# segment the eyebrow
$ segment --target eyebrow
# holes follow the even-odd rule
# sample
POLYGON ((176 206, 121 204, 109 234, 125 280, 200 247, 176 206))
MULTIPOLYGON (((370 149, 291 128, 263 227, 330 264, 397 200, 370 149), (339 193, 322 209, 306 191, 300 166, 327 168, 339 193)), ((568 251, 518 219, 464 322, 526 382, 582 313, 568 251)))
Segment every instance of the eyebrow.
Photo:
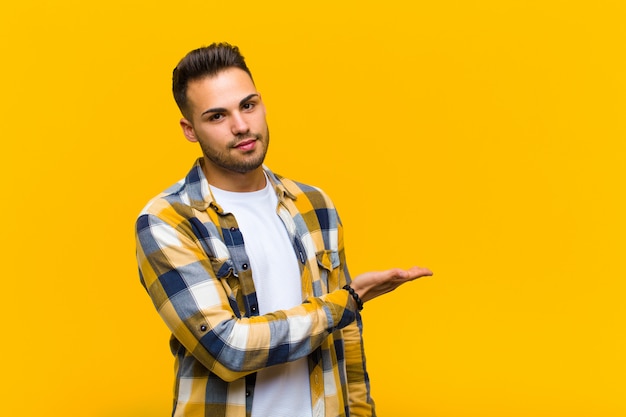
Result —
MULTIPOLYGON (((221 108, 217 107, 219 108, 212 108, 208 109, 203 112, 202 112, 201 116, 203 116, 208 113, 220 113, 225 112, 228 110, 225 108, 221 108)), ((251 99, 252 98, 260 95, 257 93, 252 93, 245 97, 239 102, 239 106, 241 106, 251 99)))

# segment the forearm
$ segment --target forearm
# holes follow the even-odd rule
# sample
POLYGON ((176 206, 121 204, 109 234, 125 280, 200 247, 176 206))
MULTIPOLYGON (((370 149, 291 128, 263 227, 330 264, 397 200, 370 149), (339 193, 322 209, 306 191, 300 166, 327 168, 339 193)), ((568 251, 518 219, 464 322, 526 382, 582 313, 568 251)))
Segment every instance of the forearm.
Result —
POLYGON ((209 328, 208 321, 193 322, 189 320, 185 321, 176 316, 161 315, 172 331, 175 337, 208 369, 224 380, 230 381, 272 365, 289 362, 308 355, 326 339, 329 334, 349 321, 353 321, 354 312, 336 306, 348 300, 339 291, 323 297, 310 299, 301 305, 288 310, 275 312, 267 315, 247 318, 232 318, 218 323, 209 328), (202 322, 207 323, 206 327, 202 331, 202 322), (170 325, 177 322, 177 326, 170 325))
MULTIPOLYGON (((254 372, 271 365, 293 361, 309 354, 325 340, 329 334, 354 319, 354 312, 340 305, 347 303, 346 295, 336 292, 319 298, 313 298, 296 307, 260 316, 245 318, 233 318, 211 325, 207 319, 193 324, 193 330, 182 332, 173 329, 174 334, 184 346, 194 346, 192 352, 203 365, 217 374, 223 379, 237 378, 243 374, 254 372)), ((179 321, 178 317, 162 317, 167 322, 179 322, 182 328, 188 329, 190 324, 179 321)))

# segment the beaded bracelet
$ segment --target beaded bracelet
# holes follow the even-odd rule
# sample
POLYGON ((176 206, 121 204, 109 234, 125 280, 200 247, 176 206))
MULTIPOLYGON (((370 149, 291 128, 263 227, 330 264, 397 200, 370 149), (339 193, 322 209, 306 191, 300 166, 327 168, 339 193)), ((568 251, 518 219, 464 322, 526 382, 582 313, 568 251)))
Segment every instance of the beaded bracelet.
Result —
POLYGON ((357 305, 357 308, 360 312, 363 308, 363 302, 359 296, 353 288, 348 285, 346 285, 342 288, 348 291, 355 301, 357 305))

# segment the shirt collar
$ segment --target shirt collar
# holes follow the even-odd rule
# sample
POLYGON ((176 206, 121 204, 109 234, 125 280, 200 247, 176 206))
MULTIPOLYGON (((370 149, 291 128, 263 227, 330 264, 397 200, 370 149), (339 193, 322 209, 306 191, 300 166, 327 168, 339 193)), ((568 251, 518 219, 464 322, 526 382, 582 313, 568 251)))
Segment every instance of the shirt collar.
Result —
MULTIPOLYGON (((219 213, 221 209, 217 204, 210 190, 208 182, 203 172, 201 162, 202 158, 198 158, 185 178, 185 186, 189 198, 190 206, 199 211, 204 211, 211 207, 215 207, 219 213)), ((267 166, 263 165, 263 169, 267 176, 280 201, 289 198, 296 201, 296 196, 285 187, 280 176, 273 173, 267 166)))

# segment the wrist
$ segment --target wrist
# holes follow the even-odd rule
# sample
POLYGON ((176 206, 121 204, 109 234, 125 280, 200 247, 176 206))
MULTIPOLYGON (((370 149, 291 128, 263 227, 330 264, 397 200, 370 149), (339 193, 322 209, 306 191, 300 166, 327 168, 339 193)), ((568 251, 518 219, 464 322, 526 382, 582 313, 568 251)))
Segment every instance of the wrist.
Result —
POLYGON ((361 311, 363 308, 363 301, 355 290, 349 285, 346 285, 342 288, 345 289, 353 299, 356 305, 358 311, 361 311))

